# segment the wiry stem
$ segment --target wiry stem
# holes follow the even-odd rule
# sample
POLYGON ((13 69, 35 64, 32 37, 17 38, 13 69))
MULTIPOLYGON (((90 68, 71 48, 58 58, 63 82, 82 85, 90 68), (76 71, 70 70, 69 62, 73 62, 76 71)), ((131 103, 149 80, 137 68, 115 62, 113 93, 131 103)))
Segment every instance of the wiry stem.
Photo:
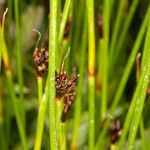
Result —
POLYGON ((94 21, 94 1, 92 0, 88 0, 86 1, 87 11, 88 31, 88 64, 88 87, 89 93, 88 97, 89 107, 89 140, 88 138, 89 146, 89 150, 93 150, 94 149, 95 139, 95 117, 94 119, 95 111, 95 78, 95 38, 94 21))
POLYGON ((58 149, 58 142, 56 128, 56 123, 55 104, 56 106, 55 99, 55 65, 56 67, 55 60, 57 44, 57 23, 58 19, 57 18, 58 4, 58 0, 49 0, 50 8, 50 14, 49 31, 49 63, 48 80, 48 94, 49 108, 49 112, 50 130, 50 146, 52 150, 54 150, 58 149))
MULTIPOLYGON (((12 102, 12 104, 13 106, 16 119, 19 132, 22 144, 22 148, 25 150, 27 149, 27 142, 24 128, 20 113, 18 108, 17 99, 15 94, 13 81, 12 76, 12 72, 11 74, 9 59, 7 50, 3 35, 4 35, 3 31, 4 31, 4 27, 3 29, 2 29, 0 25, 0 35, 2 35, 1 39, 0 40, 0 45, 2 49, 2 56, 4 64, 7 80, 8 86, 8 88, 12 102)), ((3 28, 4 26, 5 21, 5 17, 4 17, 3 18, 3 28)), ((5 16, 5 13, 4 15, 5 16)))
POLYGON ((25 127, 25 114, 24 101, 23 86, 23 71, 22 67, 23 68, 22 64, 21 47, 21 34, 20 30, 19 15, 19 4, 18 0, 14 0, 14 4, 15 18, 15 23, 16 39, 16 43, 15 43, 17 55, 16 54, 17 58, 17 68, 18 74, 17 72, 18 77, 19 87, 19 92, 20 100, 22 107, 21 106, 20 110, 24 124, 25 127))

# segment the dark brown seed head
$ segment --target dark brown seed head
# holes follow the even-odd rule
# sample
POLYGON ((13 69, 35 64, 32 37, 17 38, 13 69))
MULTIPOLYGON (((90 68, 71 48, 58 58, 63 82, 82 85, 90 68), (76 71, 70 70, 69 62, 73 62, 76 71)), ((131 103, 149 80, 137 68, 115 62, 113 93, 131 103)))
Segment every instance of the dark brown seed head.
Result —
POLYGON ((75 95, 75 90, 77 78, 78 76, 75 74, 74 74, 69 78, 68 78, 66 73, 65 73, 62 68, 60 72, 59 75, 57 71, 55 71, 55 78, 56 94, 56 98, 59 99, 64 98, 64 106, 62 114, 62 122, 65 122, 67 117, 68 112, 71 106, 74 101, 75 95))

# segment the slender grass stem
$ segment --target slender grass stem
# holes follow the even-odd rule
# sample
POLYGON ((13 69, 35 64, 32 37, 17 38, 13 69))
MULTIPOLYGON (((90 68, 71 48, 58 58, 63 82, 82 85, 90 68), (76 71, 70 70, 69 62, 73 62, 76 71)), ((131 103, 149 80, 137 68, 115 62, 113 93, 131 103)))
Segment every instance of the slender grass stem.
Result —
MULTIPOLYGON (((138 49, 139 49, 142 42, 143 38, 144 37, 148 22, 149 16, 150 11, 148 10, 144 19, 141 27, 136 40, 130 55, 126 66, 124 70, 124 72, 119 85, 115 96, 113 102, 111 106, 110 111, 111 117, 115 112, 115 110, 123 93, 125 87, 128 80, 128 78, 131 72, 131 70, 133 66, 136 56, 138 49)), ((98 148, 100 144, 103 140, 103 139, 106 135, 109 125, 111 119, 109 118, 107 118, 104 128, 103 128, 99 137, 97 143, 96 147, 98 148)))
MULTIPOLYGON (((71 0, 66 0, 62 15, 62 17, 59 30, 58 41, 59 46, 60 48, 63 40, 63 36, 65 31, 65 27, 67 22, 68 14, 69 16, 69 11, 71 4, 71 0)), ((59 52, 61 53, 58 55, 60 55, 59 60, 59 66, 60 68, 61 57, 62 59, 63 52, 59 52)))
POLYGON ((139 79, 138 86, 136 88, 132 101, 130 105, 130 107, 126 118, 125 121, 122 134, 120 139, 118 143, 118 148, 122 149, 122 147, 121 147, 126 136, 128 131, 128 129, 130 125, 131 119, 133 115, 135 109, 137 97, 136 97, 140 91, 141 89, 140 88, 142 84, 142 80, 143 82, 142 78, 140 81, 139 79))
POLYGON ((63 104, 63 100, 61 99, 56 99, 56 125, 58 136, 59 148, 60 150, 63 144, 64 144, 62 140, 62 136, 64 135, 62 135, 61 122, 62 112, 63 104))
MULTIPOLYGON (((129 134, 128 143, 127 141, 127 146, 129 149, 133 149, 134 145, 134 141, 136 136, 137 130, 140 123, 140 119, 142 115, 142 111, 144 106, 144 102, 147 92, 147 88, 149 83, 150 71, 150 45, 149 47, 150 39, 150 34, 148 33, 150 30, 150 16, 149 19, 149 26, 147 32, 145 43, 144 50, 144 52, 142 60, 144 62, 145 62, 143 67, 142 65, 142 74, 144 74, 142 79, 143 79, 142 81, 142 85, 140 87, 140 91, 137 96, 136 99, 136 105, 135 110, 133 115, 131 128, 129 134)), ((149 9, 150 11, 150 6, 149 9)))
POLYGON ((27 147, 27 141, 25 133, 24 126, 22 121, 21 116, 19 113, 18 105, 16 99, 14 88, 13 82, 12 80, 12 76, 10 70, 7 70, 6 73, 7 78, 8 82, 8 85, 9 91, 13 91, 11 92, 10 92, 12 100, 12 102, 14 109, 16 119, 18 128, 19 129, 19 133, 21 138, 22 146, 23 149, 25 150, 29 149, 27 147))
POLYGON ((4 133, 6 133, 4 131, 3 124, 0 124, 0 149, 5 150, 9 149, 8 148, 8 146, 7 148, 8 144, 5 137, 6 137, 4 133))
POLYGON ((72 44, 71 42, 72 48, 71 55, 70 59, 72 60, 68 60, 71 62, 69 62, 70 64, 69 66, 73 67, 74 63, 75 65, 76 59, 74 59, 74 57, 77 51, 77 47, 80 37, 81 34, 80 33, 81 26, 83 22, 84 11, 85 3, 84 1, 74 1, 73 12, 73 23, 72 21, 73 25, 72 30, 73 30, 72 33, 72 40, 71 38, 72 42, 71 40, 72 44), (76 13, 78 9, 81 10, 77 12, 79 13, 76 13))
POLYGON ((23 74, 22 63, 21 48, 21 36, 20 31, 19 16, 19 4, 18 0, 14 0, 14 8, 15 18, 15 22, 16 38, 16 43, 15 43, 17 55, 17 70, 18 72, 17 76, 18 74, 19 90, 20 100, 21 104, 21 108, 20 110, 24 124, 25 126, 25 113, 24 102, 23 87, 23 74))
POLYGON ((38 97, 39 107, 42 100, 43 90, 43 78, 40 76, 37 77, 38 89, 38 97))
MULTIPOLYGON (((101 97, 102 87, 103 78, 104 74, 104 68, 105 70, 104 66, 104 62, 106 62, 102 59, 104 59, 104 38, 100 38, 99 40, 98 55, 98 68, 97 79, 98 89, 97 94, 98 98, 101 97)), ((97 114, 98 114, 96 118, 101 118, 97 120, 98 125, 100 123, 100 119, 102 122, 104 118, 104 114, 103 117, 102 116, 102 115, 104 111, 101 110, 105 110, 101 107, 106 106, 101 103, 105 103, 101 101, 103 100, 101 100, 100 106, 98 111, 97 114), (100 116, 99 114, 99 109, 101 112, 100 116)), ((98 126, 98 130, 99 132, 99 128, 98 126)))
MULTIPOLYGON (((144 47, 143 57, 142 58, 141 71, 142 71, 144 67, 147 63, 147 57, 148 57, 147 53, 148 55, 149 45, 146 43, 150 42, 150 20, 149 18, 149 22, 148 29, 146 35, 146 39, 144 47)), ((150 10, 150 5, 149 7, 149 12, 150 10)))
POLYGON ((124 44, 124 42, 128 32, 130 26, 136 10, 140 0, 133 0, 133 1, 130 8, 129 12, 123 27, 121 28, 123 29, 120 37, 116 48, 115 51, 112 55, 113 55, 113 59, 111 59, 112 63, 111 61, 111 67, 109 68, 113 68, 118 58, 122 48, 124 44))
POLYGON ((83 25, 82 43, 81 47, 80 60, 79 73, 80 75, 78 84, 77 95, 75 104, 74 119, 73 136, 72 140, 71 149, 77 149, 78 138, 79 132, 79 128, 81 113, 82 96, 82 90, 84 78, 84 71, 85 63, 85 59, 87 44, 87 20, 86 20, 87 18, 85 13, 84 27, 83 25))
MULTIPOLYGON (((0 49, 0 73, 1 73, 1 63, 2 63, 2 50, 0 49)), ((0 37, 1 38, 1 37, 0 37)), ((1 39, 0 39, 1 40, 1 39)))
POLYGON ((111 0, 110 7, 110 12, 112 12, 115 1, 116 0, 111 0))
POLYGON ((60 148, 61 146, 60 150, 66 150, 67 149, 67 145, 66 134, 66 123, 61 123, 61 143, 60 148))
MULTIPOLYGON (((4 121, 4 115, 3 104, 4 106, 3 102, 4 102, 2 98, 2 93, 0 93, 0 149, 4 150, 8 149, 7 146, 8 145, 7 141, 5 137, 6 137, 4 133, 4 127, 3 129, 4 121)), ((2 84, 1 80, 1 76, 0 78, 0 88, 2 88, 2 85, 1 82, 2 84)))
MULTIPOLYGON (((54 119, 54 122, 50 123, 51 126, 52 124, 53 129, 50 127, 50 131, 52 131, 51 135, 52 134, 54 134, 54 139, 55 141, 56 136, 54 131, 53 131, 54 128, 55 130, 55 101, 54 103, 55 95, 55 90, 54 92, 55 87, 55 83, 50 83, 48 82, 54 82, 54 76, 50 78, 50 73, 48 75, 47 82, 45 88, 44 94, 43 95, 41 103, 40 101, 40 106, 39 108, 37 124, 36 135, 35 139, 34 150, 40 150, 41 148, 42 137, 43 133, 44 121, 46 110, 46 106, 48 105, 49 93, 49 92, 51 92, 54 93, 50 96, 53 96, 54 99, 50 99, 50 102, 52 102, 52 106, 50 103, 50 107, 52 107, 50 111, 52 111, 52 115, 50 112, 51 119, 54 119), (50 85, 53 84, 52 91, 49 90, 51 89, 50 85)), ((55 69, 55 54, 56 46, 54 42, 55 42, 56 42, 56 36, 53 42, 53 43, 48 44, 50 45, 49 52, 49 60, 50 58, 49 65, 54 65, 51 67, 49 67, 49 73, 52 69, 52 73, 54 73, 55 69), (52 54, 51 50, 52 48, 53 52, 52 54), (53 45, 54 43, 54 47, 53 45), (52 56, 52 60, 51 58, 52 56)), ((52 23, 54 24, 50 23, 51 24, 49 28, 50 28, 50 35, 51 33, 51 32, 56 32, 57 28, 55 24, 55 22, 52 23), (51 28, 52 25, 52 30, 51 28), (54 28, 54 31, 53 30, 54 28)), ((53 13, 54 12, 51 12, 50 21, 52 20, 56 21, 57 17, 56 19, 55 16, 53 18, 51 17, 53 13)), ((39 85, 39 98, 41 97, 41 93, 42 89, 39 85)), ((54 141, 51 142, 51 148, 53 149, 55 148, 55 144, 53 148, 53 145, 52 145, 54 141)), ((53 9, 54 6, 52 6, 50 7, 51 11, 55 11, 53 9)), ((52 5, 51 3, 56 4, 54 5, 56 5, 58 4, 53 1, 49 4, 52 5)), ((48 38, 50 39, 53 39, 53 37, 48 38)), ((53 121, 53 120, 50 120, 50 122, 53 121)), ((49 136, 52 138, 52 135, 49 136)), ((55 13, 57 13, 56 11, 55 13)), ((41 83, 37 83, 39 84, 41 83)), ((40 37, 39 38, 40 40, 40 37)))
POLYGON ((123 17, 122 18, 123 14, 123 9, 126 2, 126 0, 121 0, 118 8, 117 17, 115 21, 115 24, 113 30, 112 39, 110 45, 110 60, 114 59, 113 58, 113 56, 115 52, 116 44, 118 43, 116 43, 118 38, 119 32, 121 25, 123 17))
POLYGON ((64 33, 65 29, 65 27, 69 13, 69 11, 71 4, 71 0, 66 0, 62 15, 62 17, 59 30, 59 35, 58 39, 59 41, 59 45, 61 45, 64 33))
MULTIPOLYGON (((120 147, 124 140, 127 134, 128 129, 131 121, 132 116, 134 112, 136 103, 136 98, 137 97, 133 96, 134 97, 130 105, 130 108, 127 115, 124 125, 122 135, 118 143, 118 147, 119 147, 122 148, 120 147)), ((147 57, 145 54, 145 53, 148 54, 147 51, 146 45, 145 43, 143 57, 142 58, 142 62, 144 58, 145 60, 145 55, 147 57)), ((140 87, 142 85, 139 85, 139 87, 136 88, 139 88, 139 89, 135 90, 138 92, 134 94, 136 95, 140 92, 140 87)), ((148 16, 150 13, 150 8, 147 13, 147 21, 149 19, 148 16)), ((148 36, 149 34, 147 31, 147 36, 146 40, 149 39, 150 39, 148 36)), ((142 71, 144 66, 141 68, 142 71)), ((150 29, 149 27, 148 31, 150 29)))
MULTIPOLYGON (((8 6, 9 10, 8 17, 9 31, 8 29, 9 33, 10 33, 11 29, 10 26, 12 22, 12 13, 13 15, 12 11, 13 5, 12 6, 13 2, 12 0, 8 0, 8 6)), ((12 45, 11 38, 11 34, 10 34, 9 34, 8 39, 9 47, 13 46, 12 45)))
POLYGON ((103 57, 104 55, 103 61, 104 59, 103 66, 104 64, 103 68, 104 66, 103 71, 104 71, 103 75, 102 79, 103 77, 102 84, 102 91, 101 108, 102 114, 101 112, 102 119, 105 119, 106 117, 107 101, 107 86, 108 82, 107 84, 108 80, 108 56, 109 40, 109 16, 110 18, 109 14, 110 16, 109 11, 110 11, 109 4, 109 0, 105 0, 104 3, 103 21, 104 23, 104 43, 103 47, 104 45, 103 54, 104 52, 103 57))
POLYGON ((38 115, 37 124, 36 135, 35 139, 34 150, 40 150, 41 148, 42 137, 44 124, 46 109, 46 107, 48 103, 48 93, 47 84, 45 90, 45 91, 43 95, 42 100, 40 104, 38 115))
MULTIPOLYGON (((141 67, 140 61, 141 53, 139 53, 137 54, 136 63, 136 80, 138 83, 140 76, 141 70, 140 66, 141 67)), ((145 150, 145 141, 144 132, 144 128, 143 115, 140 122, 140 137, 141 135, 142 146, 143 150, 145 150)))
POLYGON ((146 150, 145 143, 144 129, 144 125, 143 118, 141 118, 140 125, 140 133, 142 146, 142 150, 146 150))
MULTIPOLYGON (((8 40, 8 46, 7 46, 8 48, 9 52, 8 52, 11 57, 13 53, 13 45, 11 37, 11 32, 12 16, 13 2, 12 0, 8 0, 8 6, 9 10, 7 23, 8 25, 8 31, 6 32, 7 34, 6 40, 8 40)), ((11 116, 10 118, 11 114, 11 109, 10 109, 12 105, 12 102, 9 100, 8 99, 6 103, 5 107, 6 105, 5 116, 5 124, 6 130, 5 135, 8 145, 10 141, 10 132, 11 128, 10 130, 11 122, 11 116)))
POLYGON ((18 128, 22 144, 22 148, 25 150, 27 150, 27 142, 24 128, 23 123, 21 117, 19 113, 21 111, 19 111, 16 97, 14 89, 14 86, 12 77, 12 73, 11 73, 9 60, 8 53, 4 39, 4 19, 6 18, 3 18, 3 24, 2 22, 3 27, 2 28, 0 24, 0 36, 1 34, 0 40, 0 44, 2 51, 2 56, 4 64, 6 75, 8 86, 8 90, 10 94, 11 100, 12 98, 12 103, 14 110, 15 115, 18 128))
POLYGON ((89 113, 89 140, 88 138, 89 146, 89 150, 93 150, 94 149, 95 139, 95 117, 94 119, 95 113, 95 80, 95 37, 94 20, 94 1, 92 0, 87 0, 86 3, 87 9, 87 13, 88 31, 88 50, 89 48, 88 57, 88 75, 88 87, 89 95, 88 93, 89 113))
POLYGON ((127 147, 129 150, 133 149, 134 145, 134 141, 136 136, 137 131, 140 121, 142 115, 142 111, 144 106, 144 101, 146 96, 148 84, 149 84, 150 68, 150 46, 149 48, 148 55, 147 64, 144 68, 141 77, 142 83, 140 87, 140 91, 136 97, 136 105, 135 110, 133 116, 131 127, 129 133, 129 137, 127 143, 127 147))
POLYGON ((49 112, 50 130, 50 146, 52 150, 54 150, 58 149, 58 143, 56 129, 56 117, 55 112, 56 107, 55 96, 55 65, 56 67, 55 60, 56 53, 57 41, 57 17, 58 5, 58 1, 56 0, 51 0, 49 1, 50 5, 50 14, 49 31, 49 63, 48 80, 48 92, 49 108, 49 112))

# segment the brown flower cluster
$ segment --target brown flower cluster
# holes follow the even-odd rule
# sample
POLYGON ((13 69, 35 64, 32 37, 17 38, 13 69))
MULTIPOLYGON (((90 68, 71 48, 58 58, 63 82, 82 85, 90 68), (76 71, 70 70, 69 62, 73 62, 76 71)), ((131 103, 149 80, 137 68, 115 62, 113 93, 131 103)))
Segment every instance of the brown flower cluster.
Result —
MULTIPOLYGON (((59 73, 55 70, 55 81, 56 93, 56 97, 57 99, 61 99, 64 98, 64 106, 62 114, 62 122, 65 122, 67 117, 68 111, 72 105, 73 101, 74 103, 75 95, 75 91, 76 83, 78 75, 76 74, 72 74, 69 78, 64 70, 64 61, 67 56, 69 53, 70 49, 69 48, 68 52, 64 58, 62 63, 61 70, 59 73)), ((41 36, 39 32, 37 30, 33 30, 39 33, 39 35, 40 35, 35 48, 33 56, 34 60, 35 70, 36 68, 37 76, 43 77, 41 76, 47 71, 48 67, 48 62, 49 56, 48 51, 44 45, 44 43, 43 42, 42 46, 40 50, 38 48, 38 44, 41 36)))
POLYGON ((63 69, 62 69, 58 75, 57 71, 55 71, 55 77, 56 91, 56 95, 57 99, 60 99, 64 97, 64 106, 62 116, 62 122, 66 122, 65 121, 67 117, 68 111, 72 105, 73 101, 74 103, 75 93, 76 95, 75 90, 77 78, 78 76, 75 74, 73 74, 69 79, 67 76, 66 71, 65 73, 63 69))
POLYGON ((36 71, 38 76, 42 76, 42 74, 46 72, 48 68, 48 61, 49 55, 47 50, 45 49, 43 43, 42 46, 40 50, 36 47, 34 51, 33 58, 34 56, 34 63, 36 71))

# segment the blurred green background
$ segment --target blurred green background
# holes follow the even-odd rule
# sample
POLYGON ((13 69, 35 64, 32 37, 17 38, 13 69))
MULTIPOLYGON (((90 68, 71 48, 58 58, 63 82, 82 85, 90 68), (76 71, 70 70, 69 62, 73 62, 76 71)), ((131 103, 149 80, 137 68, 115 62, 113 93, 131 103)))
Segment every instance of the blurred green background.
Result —
MULTIPOLYGON (((3 14, 7 7, 9 8, 5 21, 5 30, 4 35, 8 53, 13 82, 14 90, 16 97, 16 103, 20 113, 22 112, 21 109, 25 110, 25 123, 24 127, 26 134, 28 146, 29 149, 33 149, 37 124, 38 108, 38 94, 37 77, 34 66, 33 54, 38 36, 32 29, 40 31, 42 35, 39 46, 40 49, 42 41, 48 40, 49 7, 49 1, 35 0, 22 0, 18 2, 19 28, 19 43, 23 85, 22 91, 23 95, 23 105, 20 99, 20 89, 18 73, 17 48, 17 35, 15 16, 15 5, 13 0, 0 0, 0 17, 2 21, 3 14)), ((95 112, 95 144, 103 127, 104 121, 107 117, 111 117, 113 122, 114 118, 120 121, 120 127, 122 130, 125 120, 136 85, 136 62, 133 66, 124 90, 113 116, 110 116, 109 111, 121 79, 123 75, 126 64, 133 47, 139 31, 149 6, 149 0, 145 0, 139 1, 137 5, 123 41, 117 57, 113 52, 110 57, 110 51, 112 39, 120 5, 120 1, 115 0, 111 0, 109 5, 109 20, 108 55, 107 59, 108 65, 107 92, 106 90, 107 96, 106 113, 104 118, 101 111, 102 107, 102 102, 101 104, 103 84, 102 82, 105 70, 105 56, 103 56, 103 36, 104 24, 102 19, 105 8, 104 5, 104 1, 94 0, 94 12, 95 42, 95 51, 96 55, 95 60, 95 112)), ((79 82, 76 87, 76 95, 80 95, 81 111, 79 115, 80 125, 78 126, 79 132, 77 138, 77 144, 75 148, 72 145, 74 125, 75 113, 78 108, 75 97, 75 102, 72 106, 67 119, 66 128, 67 149, 88 149, 88 136, 89 132, 88 115, 88 47, 88 36, 85 29, 86 25, 85 24, 87 16, 85 1, 77 0, 72 0, 70 5, 65 30, 64 29, 65 34, 58 49, 59 57, 56 55, 56 69, 60 71, 60 64, 69 47, 71 47, 70 53, 65 62, 65 70, 69 77, 73 72, 80 73, 82 79, 80 89, 79 87, 79 82), (82 37, 84 33, 86 37, 82 37), (85 49, 84 53, 81 52, 85 49)), ((10 92, 6 78, 6 71, 4 66, 4 62, 1 60, 0 89, 0 150, 11 149, 17 150, 22 148, 19 134, 14 113, 14 109, 10 92)), ((144 137, 144 146, 146 150, 150 149, 150 145, 149 141, 150 137, 150 119, 149 115, 150 111, 150 100, 147 94, 142 116, 143 116, 144 131, 142 132, 144 137)), ((118 45, 128 17, 133 0, 126 0, 123 7, 121 17, 121 22, 119 26, 118 34, 115 42, 114 53, 118 45)), ((46 113, 42 143, 41 149, 50 149, 49 136, 49 123, 48 114, 46 113)), ((58 17, 58 28, 60 27, 65 0, 59 0, 58 17)), ((134 149, 143 149, 143 143, 141 139, 141 133, 139 128, 135 142, 134 149)), ((110 138, 110 129, 108 131, 103 149, 112 149, 110 138)), ((145 40, 143 37, 138 51, 142 53, 145 40)), ((43 87, 45 86, 47 74, 46 72, 43 77, 43 87)), ((48 112, 48 106, 46 111, 48 112)))

